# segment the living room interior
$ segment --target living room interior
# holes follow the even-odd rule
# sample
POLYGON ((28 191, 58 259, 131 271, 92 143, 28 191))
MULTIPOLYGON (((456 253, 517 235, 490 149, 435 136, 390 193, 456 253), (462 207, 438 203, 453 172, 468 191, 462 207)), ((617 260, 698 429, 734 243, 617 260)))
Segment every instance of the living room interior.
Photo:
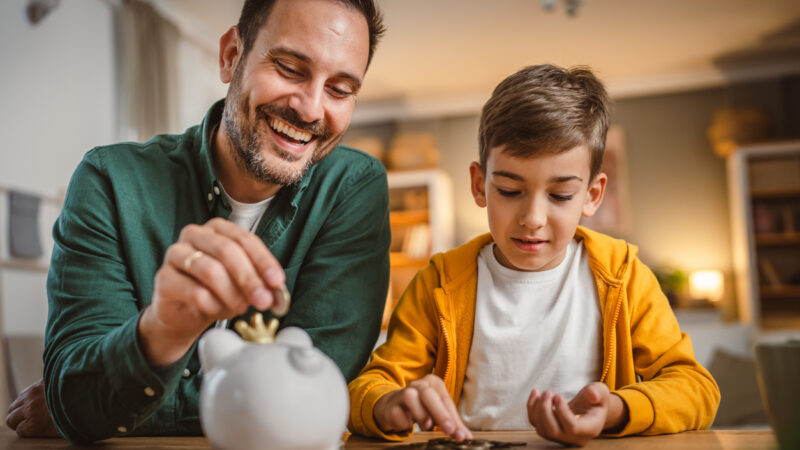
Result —
MULTIPOLYGON (((479 110, 499 80, 523 66, 544 63, 590 66, 607 85, 614 103, 605 170, 612 174, 604 214, 588 225, 638 245, 641 259, 656 272, 684 331, 692 337, 697 359, 713 373, 723 394, 716 427, 766 427, 768 422, 758 392, 754 344, 800 336, 800 3, 793 1, 714 0, 661 2, 578 0, 445 0, 379 0, 388 30, 366 75, 349 130, 342 141, 382 159, 389 173, 392 216, 392 283, 387 296, 387 315, 406 283, 433 253, 454 247, 488 230, 484 212, 472 202, 467 167, 477 158, 479 110)), ((200 121, 211 103, 224 97, 227 88, 218 77, 218 37, 236 22, 242 1, 188 0, 11 0, 0 3, 0 55, 6 64, 2 71, 0 122, 5 140, 0 173, 0 406, 7 405, 23 388, 41 376, 41 346, 47 314, 46 278, 52 241, 50 232, 71 174, 85 152, 96 146, 124 140, 144 141, 156 133, 178 133, 200 121), (12 205, 13 194, 25 194, 26 206, 12 205)))

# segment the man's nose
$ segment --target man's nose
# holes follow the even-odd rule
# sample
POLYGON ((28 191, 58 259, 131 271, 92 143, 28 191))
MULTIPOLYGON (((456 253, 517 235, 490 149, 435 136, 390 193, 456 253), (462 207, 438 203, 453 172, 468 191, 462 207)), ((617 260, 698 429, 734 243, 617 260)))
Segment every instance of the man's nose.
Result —
POLYGON ((302 84, 296 93, 291 97, 289 106, 297 112, 301 121, 309 123, 322 120, 324 116, 324 108, 323 104, 324 98, 324 86, 312 82, 302 84))

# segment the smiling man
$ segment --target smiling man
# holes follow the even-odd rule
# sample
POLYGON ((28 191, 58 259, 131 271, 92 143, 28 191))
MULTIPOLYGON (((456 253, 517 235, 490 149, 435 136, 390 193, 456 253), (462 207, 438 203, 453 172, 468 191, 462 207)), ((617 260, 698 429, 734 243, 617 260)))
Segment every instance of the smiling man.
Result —
POLYGON ((195 343, 202 333, 213 325, 256 311, 267 311, 276 304, 272 293, 285 287, 292 293, 292 305, 281 326, 300 326, 310 333, 316 345, 335 360, 349 382, 365 363, 376 338, 388 283, 388 197, 385 171, 377 160, 350 148, 337 146, 351 119, 355 99, 383 28, 380 14, 371 0, 246 0, 239 23, 220 38, 220 77, 230 85, 226 98, 211 107, 203 122, 182 135, 160 135, 143 144, 128 143, 96 148, 87 153, 72 178, 63 210, 53 230, 55 243, 48 282, 49 314, 46 336, 44 387, 35 384, 13 404, 6 422, 21 435, 43 435, 51 426, 44 400, 59 434, 74 442, 88 442, 121 435, 199 434, 198 397, 202 378, 195 343))

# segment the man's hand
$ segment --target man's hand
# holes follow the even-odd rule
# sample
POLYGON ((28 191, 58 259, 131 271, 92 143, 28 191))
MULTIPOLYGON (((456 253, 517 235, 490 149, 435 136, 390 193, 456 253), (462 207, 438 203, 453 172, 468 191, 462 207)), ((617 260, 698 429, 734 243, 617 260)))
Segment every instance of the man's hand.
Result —
POLYGON ((11 429, 15 430, 19 437, 61 437, 55 427, 49 414, 45 400, 43 385, 43 381, 40 379, 21 392, 17 399, 13 401, 9 407, 6 423, 11 429))
POLYGON ((424 430, 430 429, 437 424, 443 431, 457 441, 472 438, 471 432, 463 423, 452 400, 447 392, 442 379, 430 373, 419 380, 410 383, 407 387, 388 394, 379 399, 373 411, 373 415, 379 427, 386 432, 398 432, 411 430, 415 422, 424 430))
POLYGON ((154 367, 163 367, 180 359, 207 327, 217 320, 230 318, 245 312, 251 305, 260 310, 266 310, 274 304, 271 290, 285 285, 285 275, 281 266, 260 238, 229 221, 215 217, 203 225, 188 225, 182 230, 178 242, 168 247, 163 264, 156 274, 152 302, 143 312, 138 323, 138 335, 149 364, 154 367))
POLYGON ((534 388, 531 393, 527 405, 529 422, 535 427, 538 434, 547 439, 565 444, 583 446, 606 430, 619 428, 627 422, 628 418, 627 406, 619 396, 610 393, 608 388, 604 383, 594 382, 586 386, 568 403, 559 395, 555 395, 548 391, 540 393, 534 388))

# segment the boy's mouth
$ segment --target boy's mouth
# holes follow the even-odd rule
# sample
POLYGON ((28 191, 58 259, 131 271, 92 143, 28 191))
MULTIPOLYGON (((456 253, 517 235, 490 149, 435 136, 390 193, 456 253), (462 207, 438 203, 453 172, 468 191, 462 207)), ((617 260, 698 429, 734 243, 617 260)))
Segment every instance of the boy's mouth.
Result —
POLYGON ((529 251, 537 251, 539 250, 550 241, 536 238, 512 238, 512 240, 516 245, 516 246, 522 250, 529 251))

